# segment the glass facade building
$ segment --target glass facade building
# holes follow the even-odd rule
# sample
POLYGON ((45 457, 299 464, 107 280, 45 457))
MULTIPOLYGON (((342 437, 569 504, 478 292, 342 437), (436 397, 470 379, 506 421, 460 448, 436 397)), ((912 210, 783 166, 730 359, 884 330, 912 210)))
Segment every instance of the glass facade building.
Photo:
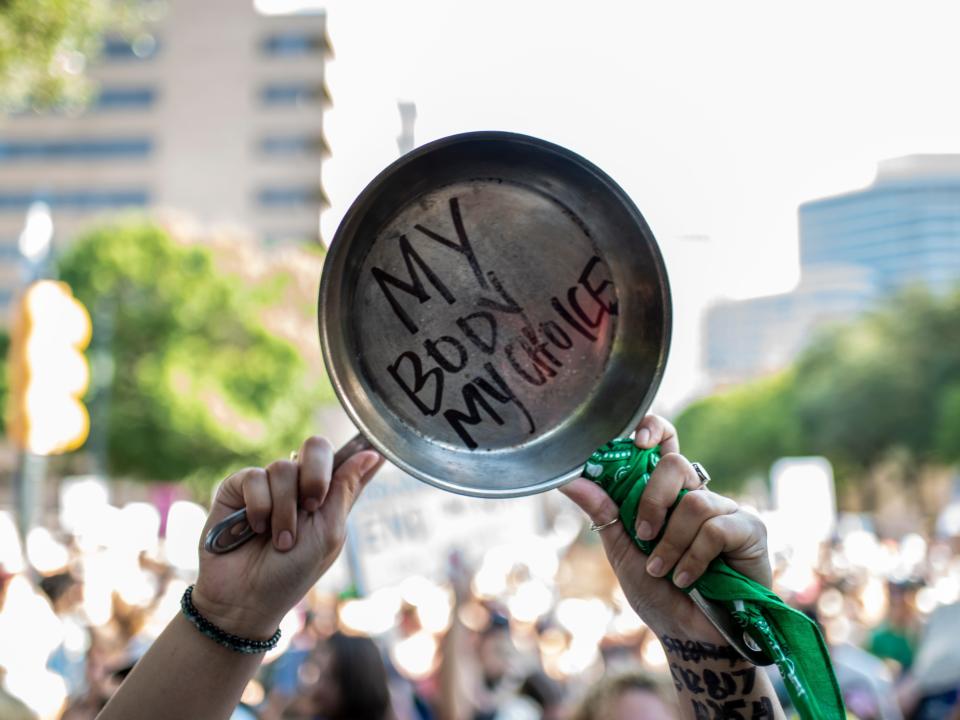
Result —
POLYGON ((806 268, 827 264, 843 264, 861 266, 872 271, 879 293, 889 293, 913 284, 922 284, 937 292, 947 291, 960 281, 960 156, 914 156, 882 163, 876 182, 866 189, 804 204, 799 209, 801 267, 806 268))
POLYGON ((791 293, 717 305, 708 311, 704 325, 704 363, 711 385, 716 386, 744 381, 785 368, 824 325, 851 320, 887 295, 916 284, 938 293, 960 287, 960 155, 919 155, 881 162, 875 182, 865 189, 804 203, 799 209, 801 280, 797 289, 791 293))

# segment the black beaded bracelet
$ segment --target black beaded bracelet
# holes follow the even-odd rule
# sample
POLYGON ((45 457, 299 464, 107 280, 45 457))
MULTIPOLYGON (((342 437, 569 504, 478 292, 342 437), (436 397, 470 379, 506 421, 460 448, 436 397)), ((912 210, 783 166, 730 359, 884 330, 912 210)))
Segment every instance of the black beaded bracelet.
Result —
POLYGON ((193 625, 204 635, 221 645, 233 651, 245 654, 256 654, 266 652, 276 647, 281 636, 281 631, 279 627, 269 640, 253 640, 237 636, 225 631, 201 615, 192 601, 193 584, 185 589, 181 602, 181 611, 193 625))

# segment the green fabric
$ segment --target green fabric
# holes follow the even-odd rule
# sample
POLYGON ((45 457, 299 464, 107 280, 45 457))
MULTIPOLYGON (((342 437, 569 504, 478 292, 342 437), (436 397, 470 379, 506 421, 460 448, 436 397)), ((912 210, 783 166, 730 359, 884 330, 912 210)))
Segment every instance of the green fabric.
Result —
MULTIPOLYGON (((803 720, 832 720, 845 717, 843 702, 826 646, 817 625, 807 616, 785 604, 775 593, 731 568, 718 558, 693 586, 706 598, 723 603, 738 622, 777 665, 796 709, 803 720)), ((601 486, 618 505, 622 523, 641 551, 649 555, 664 533, 649 541, 638 539, 635 530, 637 509, 648 480, 660 458, 659 448, 644 450, 636 447, 632 438, 619 438, 596 450, 584 466, 583 476, 601 486)), ((682 490, 677 499, 677 504, 686 492, 682 490)))

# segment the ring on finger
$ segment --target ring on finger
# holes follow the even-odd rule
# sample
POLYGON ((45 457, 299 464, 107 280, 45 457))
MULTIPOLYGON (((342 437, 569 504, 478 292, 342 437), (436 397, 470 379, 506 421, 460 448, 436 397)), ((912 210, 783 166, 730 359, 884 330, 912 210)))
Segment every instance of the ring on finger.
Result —
POLYGON ((711 479, 709 474, 699 462, 690 462, 700 481, 700 484, 697 489, 702 489, 709 483, 711 479))
POLYGON ((613 526, 619 521, 619 517, 616 517, 611 520, 607 522, 598 525, 596 522, 591 522, 590 526, 590 530, 594 532, 599 532, 603 530, 613 526))

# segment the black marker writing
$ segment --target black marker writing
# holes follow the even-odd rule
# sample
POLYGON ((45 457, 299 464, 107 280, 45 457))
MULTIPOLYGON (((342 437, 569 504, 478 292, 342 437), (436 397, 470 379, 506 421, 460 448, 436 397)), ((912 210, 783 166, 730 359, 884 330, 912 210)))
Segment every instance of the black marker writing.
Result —
POLYGON ((449 304, 453 304, 456 300, 449 290, 416 251, 404 234, 399 239, 400 254, 406 266, 409 281, 402 280, 378 267, 372 267, 371 272, 394 312, 412 335, 418 333, 418 327, 400 303, 391 287, 416 298, 421 305, 432 297, 427 291, 417 271, 417 265, 432 285, 449 304))

